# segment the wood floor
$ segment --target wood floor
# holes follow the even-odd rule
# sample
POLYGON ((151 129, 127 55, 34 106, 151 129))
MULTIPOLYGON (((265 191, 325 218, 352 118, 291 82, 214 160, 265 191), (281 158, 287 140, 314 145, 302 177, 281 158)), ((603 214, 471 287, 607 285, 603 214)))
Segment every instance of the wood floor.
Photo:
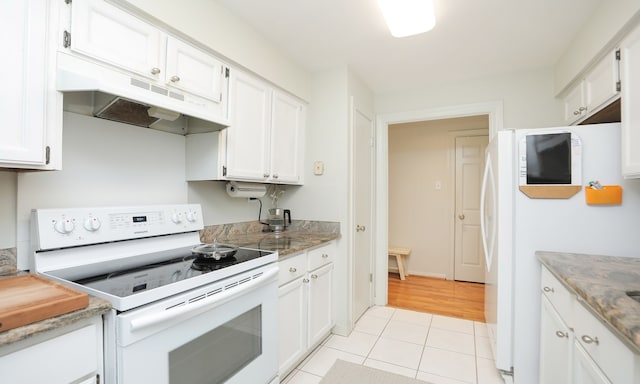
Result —
POLYGON ((389 273, 388 284, 388 305, 394 307, 477 321, 484 321, 484 284, 454 281, 413 275, 407 276, 403 282, 397 273, 389 273))

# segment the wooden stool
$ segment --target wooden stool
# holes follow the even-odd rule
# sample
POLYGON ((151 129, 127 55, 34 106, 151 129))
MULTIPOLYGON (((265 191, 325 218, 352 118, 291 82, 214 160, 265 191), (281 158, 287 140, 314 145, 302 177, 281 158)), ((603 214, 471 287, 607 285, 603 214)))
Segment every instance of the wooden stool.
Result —
POLYGON ((409 276, 406 270, 405 257, 409 255, 412 249, 404 248, 388 248, 388 255, 391 257, 395 257, 397 262, 398 267, 398 271, 400 275, 400 280, 406 280, 405 276, 409 276))

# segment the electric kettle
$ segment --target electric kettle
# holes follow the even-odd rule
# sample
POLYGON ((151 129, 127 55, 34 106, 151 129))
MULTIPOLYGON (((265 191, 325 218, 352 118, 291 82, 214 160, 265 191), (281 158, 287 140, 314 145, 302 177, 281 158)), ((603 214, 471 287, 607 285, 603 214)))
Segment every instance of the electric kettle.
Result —
POLYGON ((291 212, 289 209, 277 208, 269 209, 269 214, 268 219, 269 229, 273 232, 277 233, 281 232, 285 230, 288 224, 291 224, 291 212))

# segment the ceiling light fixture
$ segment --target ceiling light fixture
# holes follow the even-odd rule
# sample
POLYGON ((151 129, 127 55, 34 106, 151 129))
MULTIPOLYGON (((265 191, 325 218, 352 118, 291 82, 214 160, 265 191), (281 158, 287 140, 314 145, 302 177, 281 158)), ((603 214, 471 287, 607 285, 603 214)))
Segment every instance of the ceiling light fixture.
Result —
POLYGON ((435 17, 433 7, 433 0, 378 0, 378 4, 382 12, 392 36, 399 38, 418 34, 426 32, 432 29, 435 25, 435 17))

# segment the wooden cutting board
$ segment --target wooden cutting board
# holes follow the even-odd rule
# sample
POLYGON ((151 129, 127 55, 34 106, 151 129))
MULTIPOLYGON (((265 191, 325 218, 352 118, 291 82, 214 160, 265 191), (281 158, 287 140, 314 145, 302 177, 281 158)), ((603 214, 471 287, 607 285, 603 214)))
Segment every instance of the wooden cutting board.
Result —
POLYGON ((68 287, 62 284, 35 274, 0 278, 0 332, 81 309, 86 308, 89 302, 89 298, 87 294, 68 287))

